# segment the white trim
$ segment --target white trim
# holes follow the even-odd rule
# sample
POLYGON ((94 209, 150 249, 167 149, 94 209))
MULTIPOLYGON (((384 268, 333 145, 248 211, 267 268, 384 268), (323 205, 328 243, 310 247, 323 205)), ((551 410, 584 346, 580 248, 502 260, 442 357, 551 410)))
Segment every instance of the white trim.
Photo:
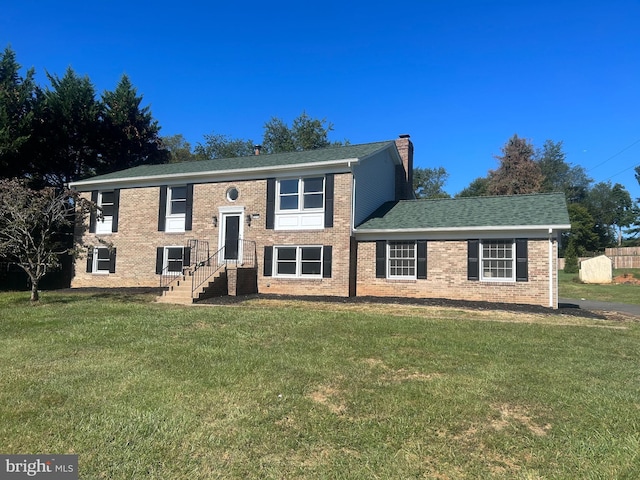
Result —
POLYGON ((284 175, 293 175, 297 174, 304 176, 325 175, 331 173, 349 173, 353 166, 368 157, 354 158, 281 166, 283 165, 259 168, 259 156, 256 167, 252 168, 214 171, 180 173, 124 178, 114 178, 93 180, 89 179, 69 183, 69 188, 81 191, 88 191, 94 189, 90 187, 102 186, 106 189, 113 188, 156 187, 160 185, 181 185, 187 183, 209 183, 236 182, 246 180, 263 180, 280 172, 284 175))
POLYGON ((164 246, 163 255, 163 259, 162 270, 165 275, 172 275, 176 276, 181 275, 184 268, 184 245, 170 245, 164 246), (173 248, 181 250, 181 263, 182 267, 180 271, 168 271, 168 257, 169 249, 173 249, 173 248))
POLYGON ((548 265, 549 285, 549 307, 554 308, 554 298, 553 291, 554 293, 553 284, 553 239, 552 235, 553 233, 553 229, 549 228, 549 240, 548 255, 548 259, 549 267, 548 265))
POLYGON ((109 275, 110 273, 111 253, 108 247, 94 247, 93 251, 92 266, 92 274, 103 275, 109 275), (99 251, 108 251, 107 260, 107 270, 98 270, 99 260, 99 251))
MULTIPOLYGON (((225 245, 226 227, 226 223, 225 221, 227 217, 237 216, 239 217, 238 238, 238 243, 237 262, 241 262, 243 258, 242 242, 240 240, 244 238, 245 214, 245 206, 223 206, 218 208, 219 227, 218 244, 218 249, 221 250, 225 245)), ((221 262, 224 262, 224 255, 222 255, 221 262)))
POLYGON ((479 280, 482 282, 494 282, 511 283, 516 282, 516 274, 517 256, 515 239, 511 238, 491 239, 484 238, 480 239, 479 248, 479 280), (484 260, 488 261, 501 260, 511 260, 511 277, 485 277, 484 272, 484 260), (506 258, 502 259, 489 257, 485 259, 484 254, 484 241, 501 241, 505 244, 511 243, 511 258, 506 258))
POLYGON ((391 280, 416 280, 417 278, 418 262, 417 241, 397 241, 394 240, 386 242, 386 279, 391 280), (391 275, 391 259, 390 255, 391 247, 390 243, 398 243, 413 244, 413 257, 410 259, 413 260, 413 275, 391 275))
POLYGON ((313 245, 274 245, 273 248, 272 273, 272 277, 284 279, 284 278, 295 279, 323 279, 324 248, 323 245, 313 245), (309 274, 302 274, 302 249, 306 248, 320 248, 320 257, 319 261, 320 267, 320 273, 311 275, 309 274), (295 270, 295 274, 278 274, 278 249, 287 249, 285 248, 296 249, 295 270))
POLYGON ((490 239, 511 238, 516 238, 524 236, 530 239, 546 239, 548 236, 548 229, 551 228, 558 230, 567 230, 569 226, 560 225, 558 226, 505 226, 465 227, 430 229, 392 229, 362 230, 354 229, 355 236, 360 241, 389 240, 409 240, 417 238, 421 238, 427 240, 464 240, 476 237, 481 237, 490 239))

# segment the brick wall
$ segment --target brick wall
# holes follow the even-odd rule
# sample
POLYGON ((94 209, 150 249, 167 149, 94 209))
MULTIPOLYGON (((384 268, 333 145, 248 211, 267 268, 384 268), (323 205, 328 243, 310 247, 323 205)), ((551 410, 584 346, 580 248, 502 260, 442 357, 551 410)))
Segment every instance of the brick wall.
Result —
MULTIPOLYGON (((461 299, 465 300, 531 304, 549 306, 548 257, 548 240, 528 240, 528 282, 487 282, 467 280, 467 241, 428 241, 427 246, 427 280, 391 280, 376 278, 375 264, 376 252, 376 242, 359 242, 357 252, 358 264, 356 289, 358 296, 378 296, 461 299)), ((554 260, 554 286, 557 285, 556 272, 556 260, 554 260)), ((554 242, 553 259, 557 257, 556 243, 554 242)), ((554 303, 557 307, 557 298, 554 293, 554 303)))
MULTIPOLYGON (((209 241, 211 254, 218 250, 219 236, 221 225, 215 226, 213 220, 214 215, 221 221, 219 207, 245 207, 242 219, 243 239, 256 241, 258 269, 258 287, 260 292, 283 294, 299 294, 347 296, 349 280, 349 248, 351 209, 351 174, 336 174, 334 178, 334 218, 333 227, 320 230, 294 231, 278 231, 265 229, 266 209, 266 180, 258 180, 201 184, 194 185, 192 230, 182 233, 167 233, 157 231, 160 187, 121 189, 120 194, 119 223, 118 232, 105 235, 85 233, 82 240, 85 245, 100 246, 101 241, 108 242, 117 248, 116 271, 113 275, 86 273, 86 256, 79 258, 75 265, 75 275, 72 282, 73 287, 159 286, 159 277, 155 272, 156 248, 162 246, 185 246, 190 238, 209 241), (333 246, 332 278, 307 280, 263 277, 264 245, 329 245, 333 246), (228 201, 226 193, 230 187, 238 188, 239 196, 235 202, 228 201), (246 221, 246 215, 259 214, 258 218, 252 218, 250 227, 246 221)), ((90 198, 88 191, 82 195, 90 198)))

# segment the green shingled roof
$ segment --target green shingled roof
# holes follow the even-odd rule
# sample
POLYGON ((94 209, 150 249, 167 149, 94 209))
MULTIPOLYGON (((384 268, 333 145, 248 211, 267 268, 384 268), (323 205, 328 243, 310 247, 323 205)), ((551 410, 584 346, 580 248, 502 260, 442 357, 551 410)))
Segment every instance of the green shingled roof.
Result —
POLYGON ((336 161, 347 159, 366 157, 395 143, 391 141, 373 143, 336 147, 332 147, 307 151, 272 154, 267 154, 256 156, 240 157, 155 165, 144 165, 89 178, 75 183, 80 184, 86 181, 110 181, 124 179, 170 176, 180 174, 201 174, 241 170, 250 170, 258 168, 282 167, 336 161))
POLYGON ((533 226, 568 226, 570 223, 564 194, 559 193, 505 196, 473 197, 450 199, 437 199, 409 200, 387 203, 374 212, 370 217, 357 227, 358 231, 377 230, 404 230, 488 227, 533 226))

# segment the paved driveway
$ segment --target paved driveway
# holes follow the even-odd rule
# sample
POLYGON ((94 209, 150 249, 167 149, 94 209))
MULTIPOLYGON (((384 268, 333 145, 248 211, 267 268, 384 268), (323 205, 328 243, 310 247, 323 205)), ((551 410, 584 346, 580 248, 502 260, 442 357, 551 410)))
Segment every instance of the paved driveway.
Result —
POLYGON ((597 311, 616 312, 640 317, 640 305, 636 305, 617 303, 604 302, 581 299, 573 299, 559 298, 559 304, 560 308, 578 308, 591 311, 597 311))

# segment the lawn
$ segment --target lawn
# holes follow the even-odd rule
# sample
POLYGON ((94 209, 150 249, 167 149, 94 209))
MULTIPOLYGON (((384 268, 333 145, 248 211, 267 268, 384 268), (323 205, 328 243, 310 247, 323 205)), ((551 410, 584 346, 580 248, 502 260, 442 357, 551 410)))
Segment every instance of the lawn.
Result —
POLYGON ((151 297, 44 292, 40 306, 29 306, 26 293, 0 293, 0 444, 2 453, 77 453, 81 479, 321 478, 325 479, 418 478, 456 479, 519 478, 636 479, 640 473, 640 323, 591 319, 572 316, 461 310, 419 306, 331 304, 256 299, 234 306, 183 307, 150 303, 151 297))
MULTIPOLYGON (((559 296, 563 298, 597 300, 597 301, 614 302, 633 304, 640 304, 640 285, 626 284, 610 284, 606 285, 588 284, 581 284, 578 279, 578 274, 569 274, 559 271, 559 296)), ((636 278, 640 278, 640 269, 622 269, 614 271, 614 276, 620 275, 627 273, 632 275, 636 278)))

